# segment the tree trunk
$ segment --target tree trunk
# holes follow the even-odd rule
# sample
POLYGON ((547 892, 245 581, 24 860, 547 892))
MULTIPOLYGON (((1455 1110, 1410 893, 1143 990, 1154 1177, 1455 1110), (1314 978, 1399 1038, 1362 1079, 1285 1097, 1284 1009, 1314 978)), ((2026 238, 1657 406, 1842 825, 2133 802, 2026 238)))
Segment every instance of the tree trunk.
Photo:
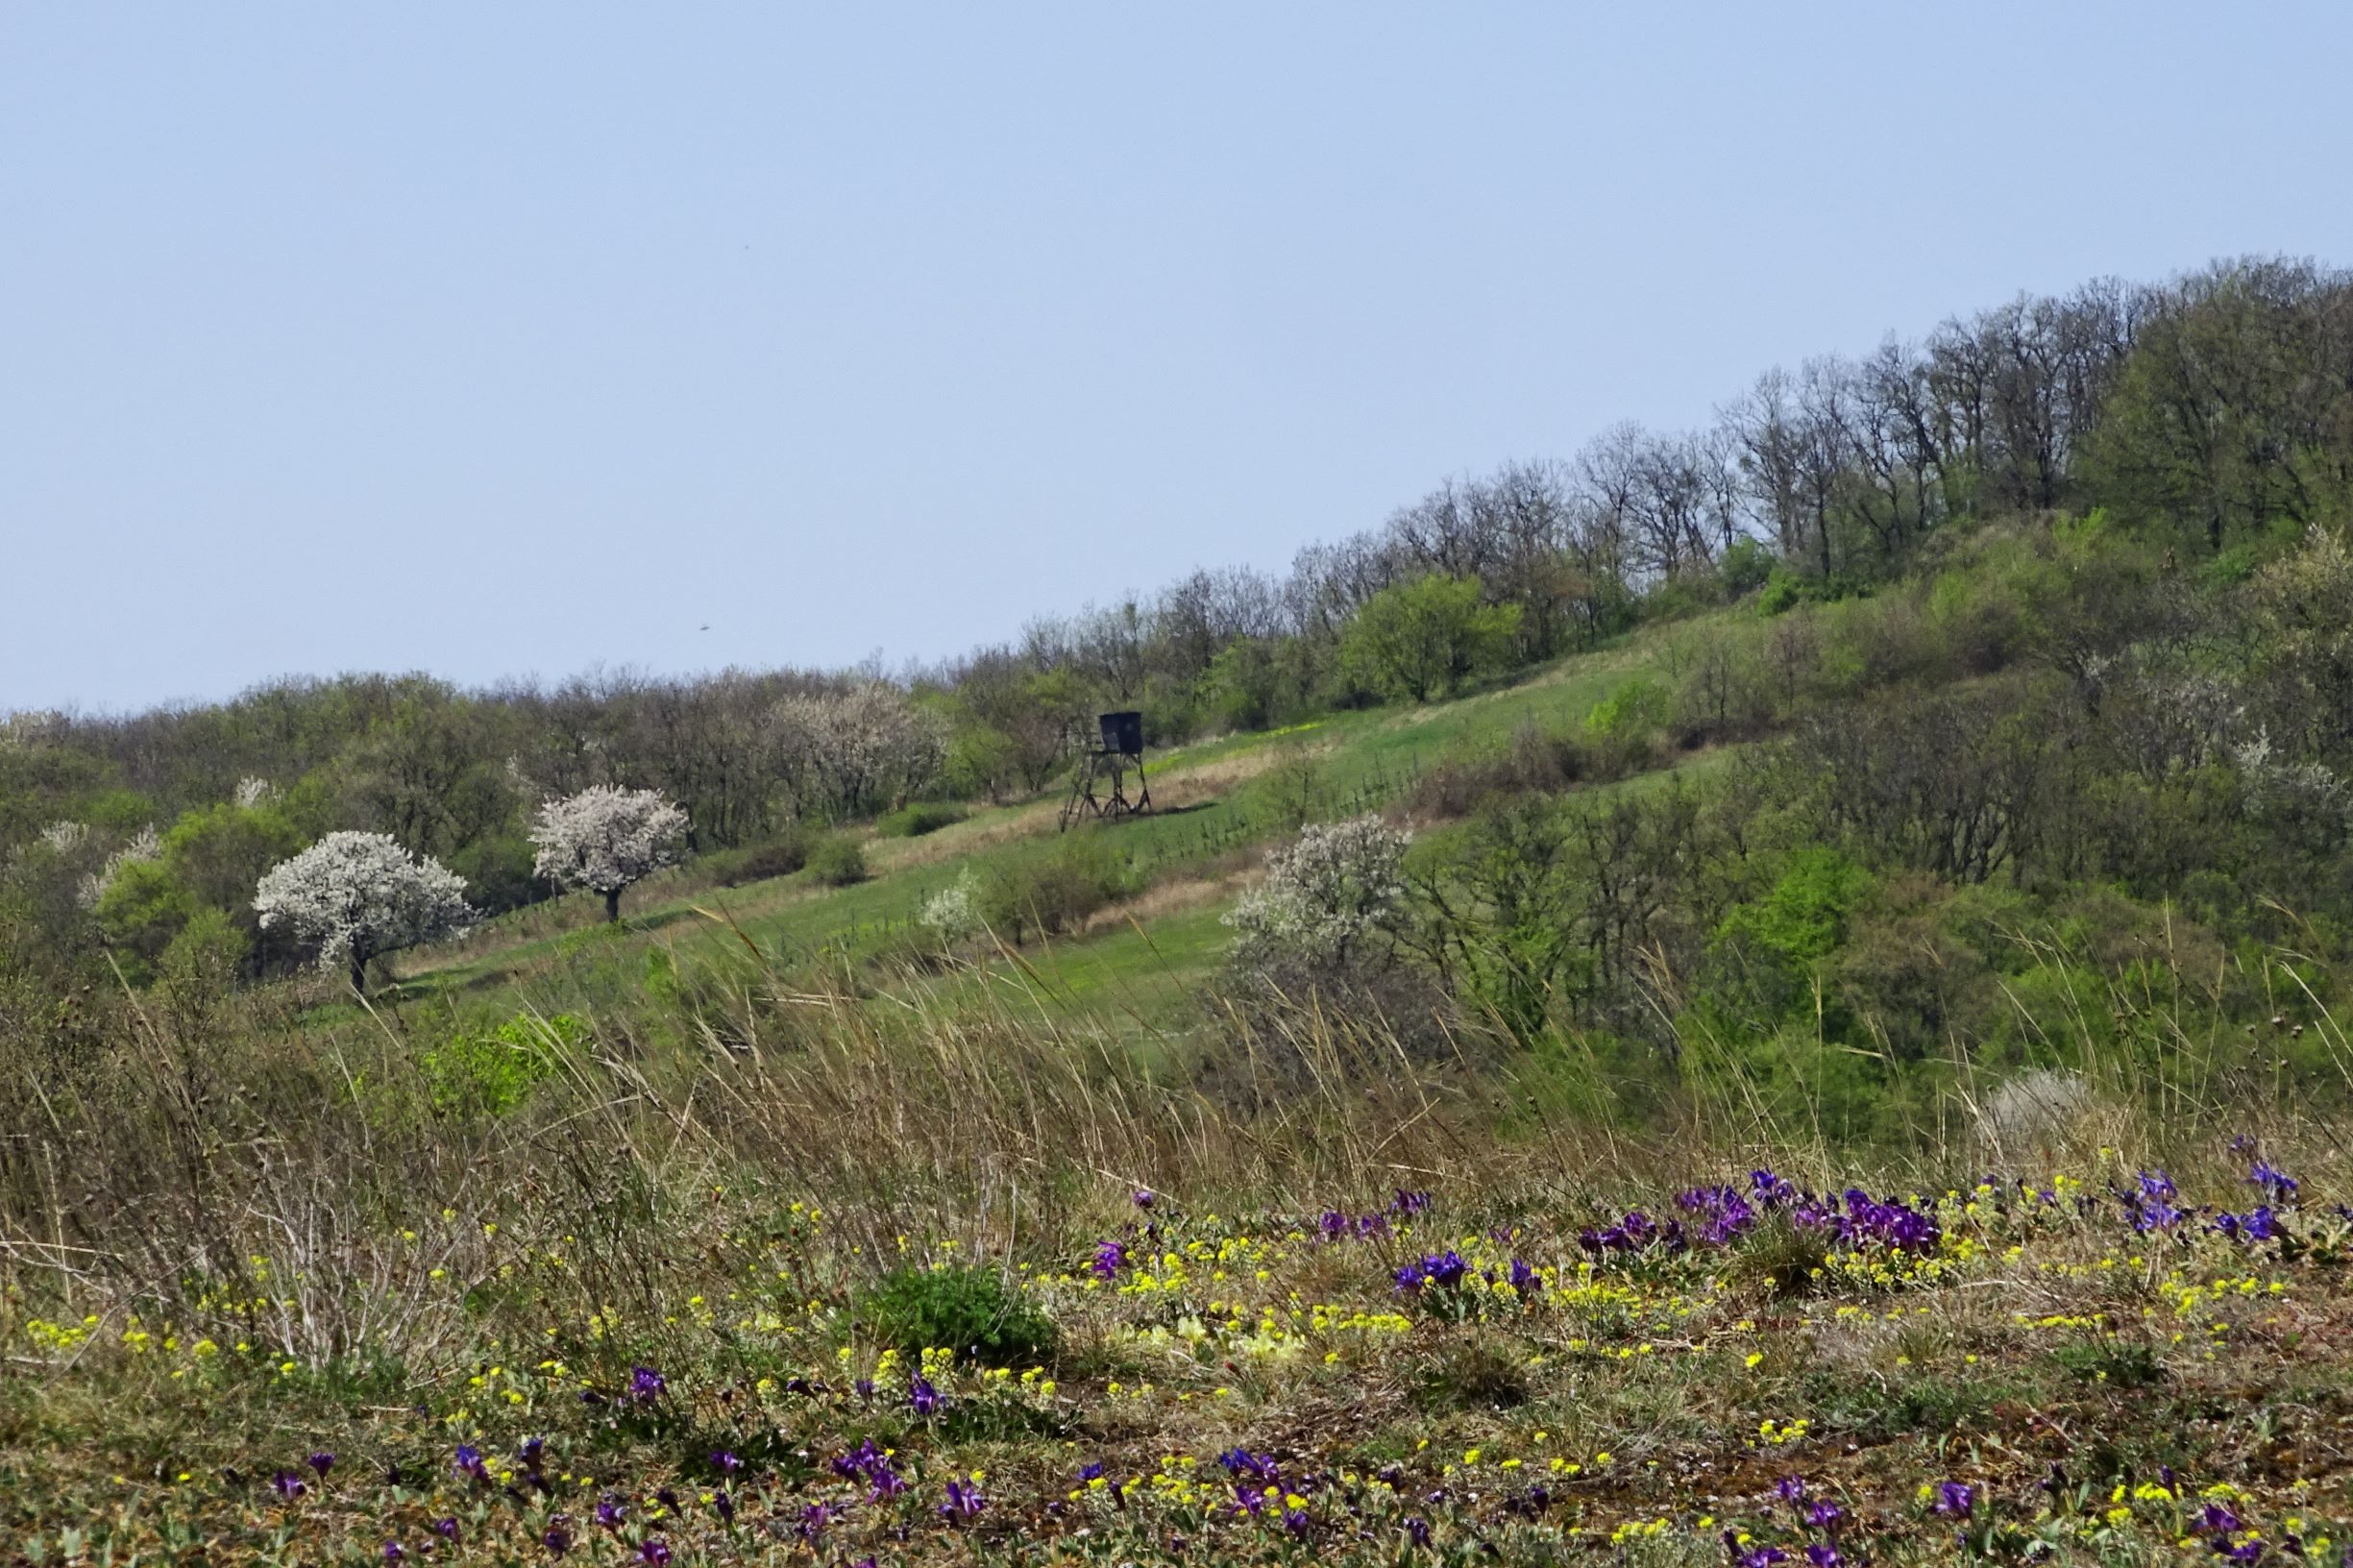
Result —
POLYGON ((351 980, 355 992, 364 995, 365 986, 365 968, 367 960, 364 954, 355 950, 351 958, 351 980))
POLYGON ((607 921, 617 923, 620 919, 620 901, 623 890, 617 888, 605 891, 604 894, 607 921))

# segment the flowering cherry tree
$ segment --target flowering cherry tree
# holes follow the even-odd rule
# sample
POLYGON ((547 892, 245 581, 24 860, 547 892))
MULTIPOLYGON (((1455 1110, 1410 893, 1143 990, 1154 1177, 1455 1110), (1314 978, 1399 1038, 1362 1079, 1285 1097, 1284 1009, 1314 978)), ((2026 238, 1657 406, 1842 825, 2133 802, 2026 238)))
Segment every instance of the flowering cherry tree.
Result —
POLYGON ((338 830, 269 870, 260 878, 253 905, 264 929, 284 928, 315 951, 321 968, 347 964, 355 990, 364 990, 365 967, 375 957, 450 936, 473 923, 475 913, 462 897, 466 881, 430 857, 413 855, 386 834, 338 830))
POLYGON ((688 826, 687 813, 656 792, 600 785, 542 804, 529 838, 539 848, 534 871, 563 887, 591 889, 604 896, 608 920, 619 920, 621 894, 627 886, 677 859, 677 843, 688 826))
POLYGON ((776 749, 777 772, 797 816, 837 820, 870 814, 919 791, 939 773, 946 754, 946 727, 937 715, 917 707, 898 688, 872 681, 845 692, 789 697, 772 707, 770 726, 776 749))
POLYGON ((1269 853, 1265 880, 1243 895, 1224 920, 1239 933, 1235 957, 1248 968, 1281 960, 1342 967, 1368 935, 1394 925, 1405 890, 1400 870, 1410 836, 1368 815, 1346 822, 1308 825, 1294 843, 1269 853))

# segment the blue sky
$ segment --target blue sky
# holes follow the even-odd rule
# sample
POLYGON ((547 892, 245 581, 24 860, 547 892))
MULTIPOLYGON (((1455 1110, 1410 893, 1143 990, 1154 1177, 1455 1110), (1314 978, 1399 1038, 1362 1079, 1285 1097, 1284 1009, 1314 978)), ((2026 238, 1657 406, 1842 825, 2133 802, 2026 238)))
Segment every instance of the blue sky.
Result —
POLYGON ((2353 9, 2335 6, 0 6, 0 707, 121 708, 228 694, 276 674, 424 668, 469 683, 616 665, 658 671, 937 656, 1205 564, 1286 565, 1298 546, 1372 524, 1446 475, 1570 451, 1616 419, 1691 425, 1769 364, 1923 332, 1947 314, 2109 273, 2150 278, 2249 250, 2352 261, 2353 9))

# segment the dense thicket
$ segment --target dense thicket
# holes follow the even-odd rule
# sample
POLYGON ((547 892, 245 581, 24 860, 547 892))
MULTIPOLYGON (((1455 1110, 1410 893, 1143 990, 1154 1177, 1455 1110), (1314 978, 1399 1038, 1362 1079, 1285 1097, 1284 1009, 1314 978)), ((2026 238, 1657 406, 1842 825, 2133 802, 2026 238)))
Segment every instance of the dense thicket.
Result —
MULTIPOLYGON (((419 674, 278 681, 229 701, 110 718, 21 713, 0 729, 0 944, 15 970, 66 982, 106 951, 135 973, 225 963, 258 971, 291 961, 254 921, 250 889, 267 867, 332 829, 380 831, 463 874, 476 906, 494 913, 541 896, 527 829, 538 801, 601 785, 658 790, 685 808, 696 850, 755 845, 800 823, 861 818, 927 795, 1005 799, 1046 786, 1098 709, 1140 707, 1155 740, 1284 723, 1331 706, 1434 698, 1692 607, 1752 594, 1772 618, 1754 649, 1704 650, 1680 690, 1611 720, 1623 738, 1670 716, 1686 740, 1790 732, 1774 799, 1808 799, 1812 824, 1867 862, 1966 887, 2056 876, 2252 898, 2263 876, 2292 861, 2302 887, 2332 895, 2353 663, 2339 536, 2353 483, 2353 278, 2312 263, 2250 258, 2148 287, 2108 281, 1949 321, 1922 339, 1766 372, 1701 431, 1609 430, 1574 454, 1447 482, 1367 531, 1303 551, 1287 575, 1203 570, 1155 595, 1030 624, 1017 639, 912 674, 731 671, 698 680, 610 674, 468 692, 419 674), (1812 608, 1864 596, 1882 609, 1840 632, 1812 608), (1963 561, 1955 545, 1998 521, 2015 546, 1963 561)), ((1583 943, 1596 974, 1616 972, 1651 916, 1611 913, 1583 943)), ((1678 898, 1709 880, 1677 872, 1678 898)))

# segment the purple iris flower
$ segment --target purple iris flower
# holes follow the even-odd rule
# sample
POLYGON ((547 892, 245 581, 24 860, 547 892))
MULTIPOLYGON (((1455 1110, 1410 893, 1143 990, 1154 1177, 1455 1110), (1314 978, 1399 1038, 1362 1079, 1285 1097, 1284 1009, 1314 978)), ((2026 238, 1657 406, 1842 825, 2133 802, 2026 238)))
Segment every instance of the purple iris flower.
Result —
POLYGON ((2203 1507, 2193 1522, 2192 1529, 2200 1533, 2218 1536, 2224 1536, 2238 1532, 2243 1528, 2243 1522, 2236 1512, 2222 1503, 2209 1503, 2203 1507))
POLYGON ((1424 1283, 1449 1289, 1458 1286, 1470 1270, 1468 1263, 1457 1251, 1450 1249, 1444 1253, 1429 1255, 1398 1271, 1396 1277, 1399 1289, 1407 1290, 1418 1289, 1424 1283))
POLYGON ((2275 1239, 2282 1234, 2276 1215, 2268 1205, 2261 1205, 2243 1215, 2227 1213, 2218 1214, 2214 1222, 2214 1229, 2220 1234, 2243 1242, 2256 1243, 2275 1239))
POLYGON ((1260 1487, 1279 1483, 1279 1465, 1272 1456, 1253 1453, 1238 1447, 1219 1453, 1217 1462, 1238 1481, 1255 1482, 1260 1487))
POLYGON ((667 1543, 658 1537, 650 1536, 640 1543, 637 1556, 650 1568, 665 1568, 672 1560, 673 1553, 667 1543))
POLYGON ((551 1556, 561 1557, 571 1549, 574 1539, 569 1529, 569 1517, 559 1514, 545 1530, 541 1538, 543 1546, 551 1556))
POLYGON ((323 1482, 335 1461, 335 1456, 330 1452, 321 1451, 310 1454, 306 1461, 323 1482))
POLYGON ((470 1444, 459 1444, 455 1452, 453 1466, 453 1473, 485 1484, 489 1482, 490 1479, 484 1459, 479 1450, 470 1444))
POLYGON ((1672 1252, 1679 1252, 1685 1244, 1683 1227, 1679 1221, 1670 1221, 1662 1225, 1642 1210, 1630 1211, 1613 1226, 1598 1229, 1588 1228, 1580 1234, 1579 1244, 1584 1251, 1598 1256, 1606 1253, 1636 1253, 1657 1244, 1672 1252))
POLYGON ((1948 1481, 1940 1484, 1933 1507, 1933 1512, 1965 1521, 1973 1516, 1975 1499, 1975 1488, 1967 1482, 1948 1481))
POLYGON ((650 1367, 639 1365, 632 1368, 629 1389, 630 1396, 641 1403, 652 1403, 666 1392, 667 1383, 663 1375, 650 1367))
POLYGON ((906 1483, 896 1472, 889 1456, 869 1439, 863 1441, 858 1449, 831 1460, 831 1467, 838 1476, 849 1481, 863 1481, 868 1484, 870 1501, 878 1503, 904 1490, 906 1483))
POLYGON ((951 1480, 946 1485, 946 1500, 938 1511, 952 1522, 967 1522, 976 1518, 983 1512, 987 1505, 985 1497, 977 1483, 971 1483, 951 1480))
POLYGON ((910 1378, 909 1406, 918 1417, 928 1418, 939 1409, 943 1401, 935 1385, 919 1372, 910 1378))
POLYGON ((290 1502, 305 1495, 307 1489, 306 1484, 292 1471, 279 1470, 273 1479, 272 1486, 282 1501, 290 1502))
POLYGON ((2294 1201, 2299 1186, 2298 1182, 2266 1161, 2258 1160, 2251 1167, 2248 1181, 2262 1189, 2271 1202, 2285 1205, 2294 1201))
POLYGON ((1127 1262, 1126 1246, 1117 1240, 1106 1240, 1097 1245, 1091 1267, 1092 1273, 1099 1279, 1112 1280, 1127 1262))
POLYGON ((2147 1170, 2138 1173, 2135 1191, 2126 1194, 2123 1200, 2128 1222, 2135 1231, 2142 1234, 2170 1231, 2190 1215, 2173 1201, 2178 1195, 2175 1185, 2164 1170, 2147 1170))
POLYGON ((1680 1208, 1695 1216, 1699 1239, 1706 1245, 1723 1246, 1753 1225, 1757 1217, 1754 1210, 1736 1188, 1728 1184, 1691 1189, 1679 1194, 1676 1201, 1680 1208))
MULTIPOLYGON (((1859 1188, 1850 1188, 1844 1195, 1844 1213, 1826 1205, 1818 1221, 1832 1226, 1843 1243, 1853 1248, 1876 1244, 1897 1250, 1919 1252, 1931 1251, 1941 1238, 1941 1231, 1931 1217, 1899 1199, 1875 1200, 1859 1188)), ((1797 1216, 1802 1224, 1809 1216, 1803 1208, 1797 1216)))

